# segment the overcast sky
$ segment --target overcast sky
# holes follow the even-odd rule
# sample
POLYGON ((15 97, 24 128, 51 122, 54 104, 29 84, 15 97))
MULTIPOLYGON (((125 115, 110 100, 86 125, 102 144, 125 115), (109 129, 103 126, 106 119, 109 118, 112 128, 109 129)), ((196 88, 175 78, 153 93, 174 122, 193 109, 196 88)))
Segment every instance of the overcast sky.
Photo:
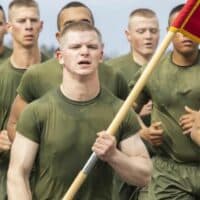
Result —
MULTIPOLYGON (((171 9, 175 6, 186 1, 182 0, 144 0, 146 1, 138 0, 79 0, 86 4, 92 11, 94 15, 96 25, 100 30, 103 36, 105 47, 105 54, 109 55, 109 56, 122 54, 129 51, 129 45, 125 37, 124 31, 127 26, 128 16, 133 9, 144 7, 142 8, 150 8, 154 10, 157 14, 160 23, 161 37, 161 42, 166 32, 167 21, 168 15, 171 9)), ((56 26, 56 22, 57 14, 62 7, 70 1, 62 0, 38 0, 39 5, 41 13, 41 18, 44 22, 44 27, 42 32, 40 36, 40 44, 45 44, 49 46, 58 46, 55 38, 56 26)), ((8 3, 12 0, 0 0, 0 3, 4 8, 7 12, 8 3)), ((6 43, 10 40, 9 36, 6 36, 6 43)))

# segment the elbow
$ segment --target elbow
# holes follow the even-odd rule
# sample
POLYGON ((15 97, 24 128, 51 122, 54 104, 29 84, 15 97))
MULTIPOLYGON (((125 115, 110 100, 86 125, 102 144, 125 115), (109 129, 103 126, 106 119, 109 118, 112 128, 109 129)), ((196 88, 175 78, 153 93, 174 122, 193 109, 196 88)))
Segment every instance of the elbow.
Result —
POLYGON ((7 184, 8 196, 11 190, 12 192, 12 188, 16 185, 16 182, 18 178, 16 175, 14 170, 10 168, 9 169, 7 173, 7 184))
POLYGON ((21 184, 22 180, 25 180, 27 176, 23 174, 21 170, 19 168, 9 167, 7 174, 7 187, 9 192, 9 189, 17 186, 21 184))
POLYGON ((145 165, 144 169, 143 167, 143 172, 141 174, 138 184, 139 187, 143 187, 149 184, 151 180, 153 170, 153 166, 151 160, 149 160, 145 165))

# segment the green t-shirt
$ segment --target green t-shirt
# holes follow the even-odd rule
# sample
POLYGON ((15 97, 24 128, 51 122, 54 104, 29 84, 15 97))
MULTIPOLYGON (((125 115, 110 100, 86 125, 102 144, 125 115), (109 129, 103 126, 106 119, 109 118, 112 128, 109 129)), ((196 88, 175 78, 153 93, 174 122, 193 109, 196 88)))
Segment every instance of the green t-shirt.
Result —
MULTIPOLYGON (((1 93, 0 98, 0 130, 2 130, 6 128, 7 122, 9 116, 12 103, 16 96, 17 92, 18 91, 16 91, 19 84, 22 76, 26 70, 27 69, 21 69, 15 68, 11 65, 10 60, 10 58, 8 58, 2 65, 0 69, 0 89, 1 93)), ((48 58, 47 57, 43 55, 42 56, 42 61, 43 61, 48 58)))
POLYGON ((106 62, 106 64, 110 65, 114 70, 119 70, 121 72, 128 83, 129 84, 134 78, 135 73, 142 67, 134 61, 133 58, 132 53, 128 53, 130 54, 127 54, 120 56, 116 58, 111 59, 106 62))
POLYGON ((4 45, 4 50, 0 55, 0 65, 11 55, 12 51, 12 50, 5 46, 4 45))
MULTIPOLYGON (((30 102, 42 96, 48 91, 51 89, 55 88, 61 83, 62 79, 62 67, 55 58, 53 58, 44 63, 37 65, 31 67, 24 75, 17 90, 18 94, 27 102, 30 102)), ((128 94, 128 87, 127 83, 123 77, 120 73, 114 71, 104 64, 100 64, 99 69, 100 82, 113 93, 113 94, 122 99, 126 98, 128 94)))
POLYGON ((16 95, 16 90, 22 76, 25 71, 25 69, 18 69, 13 67, 10 62, 10 59, 7 59, 1 67, 0 70, 0 89, 1 93, 0 98, 0 130, 2 130, 6 128, 7 122, 9 115, 12 103, 16 95))
MULTIPOLYGON (((129 90, 131 90, 131 86, 130 85, 132 81, 135 77, 135 73, 136 75, 139 70, 140 70, 142 66, 136 63, 133 59, 132 52, 128 53, 130 54, 126 54, 112 59, 107 61, 106 64, 110 65, 114 70, 119 71, 121 72, 123 76, 126 80, 128 84, 129 88, 129 90)), ((146 126, 150 126, 150 123, 151 119, 150 115, 146 115, 148 116, 143 116, 142 119, 146 126)))
MULTIPOLYGON (((0 89, 1 93, 0 98, 0 130, 6 129, 7 122, 9 115, 12 103, 16 95, 16 89, 23 74, 25 70, 23 69, 19 69, 13 68, 13 67, 10 62, 10 58, 6 60, 3 65, 0 69, 0 89)), ((0 192, 1 190, 0 200, 5 200, 6 198, 6 176, 9 160, 8 152, 4 152, 0 153, 0 192)))
MULTIPOLYGON (((113 119, 121 105, 122 102, 114 96, 106 89, 102 89, 99 95, 95 98, 86 102, 78 102, 67 99, 58 89, 49 92, 41 98, 28 105, 22 114, 17 125, 17 131, 26 137, 39 144, 39 148, 36 160, 36 184, 33 190, 33 200, 42 200, 46 199, 53 200, 60 200, 61 198, 67 190, 77 174, 85 164, 91 154, 91 149, 96 137, 96 133, 107 128, 113 119)), ((111 168, 107 163, 98 160, 98 163, 89 175, 88 178, 78 193, 75 199, 78 200, 111 200, 112 192, 112 184, 113 172, 111 168)), ((116 135, 117 143, 135 133, 140 129, 134 111, 130 111, 118 130, 116 135)))
MULTIPOLYGON (((26 69, 18 69, 13 67, 10 62, 10 58, 7 58, 0 68, 0 93, 1 91, 0 98, 0 130, 2 130, 6 129, 7 123, 9 116, 11 108, 12 103, 15 98, 17 93, 16 90, 18 86, 22 76, 26 69)), ((0 200, 5 200, 7 199, 6 188, 6 177, 9 161, 9 152, 1 152, 0 155, 0 200)), ((43 55, 42 56, 42 61, 43 61, 48 58, 47 57, 43 55)))
POLYGON ((197 61, 193 66, 184 67, 178 66, 173 63, 172 64, 171 53, 170 51, 161 61, 157 68, 154 71, 146 85, 143 92, 140 97, 138 103, 141 104, 145 103, 150 97, 153 102, 152 121, 162 121, 162 127, 164 130, 164 138, 163 143, 160 147, 156 148, 157 152, 162 155, 170 157, 178 162, 191 162, 200 161, 200 150, 199 146, 194 143, 191 139, 189 135, 183 135, 183 131, 179 124, 179 119, 183 114, 187 114, 184 108, 186 105, 190 107, 195 110, 200 110, 200 75, 200 56, 197 61))

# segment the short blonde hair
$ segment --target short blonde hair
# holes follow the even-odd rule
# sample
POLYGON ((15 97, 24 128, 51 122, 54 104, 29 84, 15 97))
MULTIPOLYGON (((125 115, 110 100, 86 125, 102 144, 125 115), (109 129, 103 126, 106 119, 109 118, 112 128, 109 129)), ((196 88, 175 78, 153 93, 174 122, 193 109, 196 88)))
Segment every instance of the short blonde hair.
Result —
POLYGON ((10 21, 11 17, 11 12, 13 11, 11 11, 13 7, 25 7, 23 6, 28 7, 33 7, 37 9, 38 15, 40 15, 39 7, 37 2, 34 0, 14 0, 9 4, 8 11, 8 17, 10 21))
POLYGON ((61 33, 60 40, 60 46, 62 49, 63 45, 63 39, 68 32, 71 31, 83 31, 81 32, 88 31, 92 31, 96 32, 97 35, 99 39, 100 43, 102 43, 102 36, 100 32, 97 28, 90 24, 86 22, 81 21, 79 22, 74 22, 65 26, 62 31, 61 33))

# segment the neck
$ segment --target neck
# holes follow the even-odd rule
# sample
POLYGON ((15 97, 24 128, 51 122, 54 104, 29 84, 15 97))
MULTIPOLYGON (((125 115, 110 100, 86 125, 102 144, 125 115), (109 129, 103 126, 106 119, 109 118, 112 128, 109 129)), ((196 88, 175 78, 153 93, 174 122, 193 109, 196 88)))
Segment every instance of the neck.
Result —
POLYGON ((194 53, 191 53, 187 55, 180 54, 180 53, 175 50, 174 50, 172 54, 172 59, 173 63, 174 63, 179 66, 181 67, 185 67, 190 66, 195 63, 198 56, 198 50, 193 52, 194 53))
POLYGON ((77 77, 77 75, 72 76, 71 74, 67 73, 65 68, 62 70, 64 71, 63 76, 63 81, 61 85, 61 92, 68 98, 75 101, 88 101, 94 98, 99 94, 100 90, 100 85, 99 81, 98 72, 96 72, 93 74, 83 77, 77 77))
POLYGON ((147 64, 150 59, 152 55, 145 56, 137 53, 138 52, 134 52, 132 53, 133 59, 133 60, 138 64, 142 66, 143 65, 147 64))
POLYGON ((12 65, 16 68, 27 68, 32 65, 35 64, 40 63, 41 61, 41 55, 38 47, 30 48, 31 49, 23 48, 14 48, 13 46, 13 52, 11 56, 11 61, 12 65))

